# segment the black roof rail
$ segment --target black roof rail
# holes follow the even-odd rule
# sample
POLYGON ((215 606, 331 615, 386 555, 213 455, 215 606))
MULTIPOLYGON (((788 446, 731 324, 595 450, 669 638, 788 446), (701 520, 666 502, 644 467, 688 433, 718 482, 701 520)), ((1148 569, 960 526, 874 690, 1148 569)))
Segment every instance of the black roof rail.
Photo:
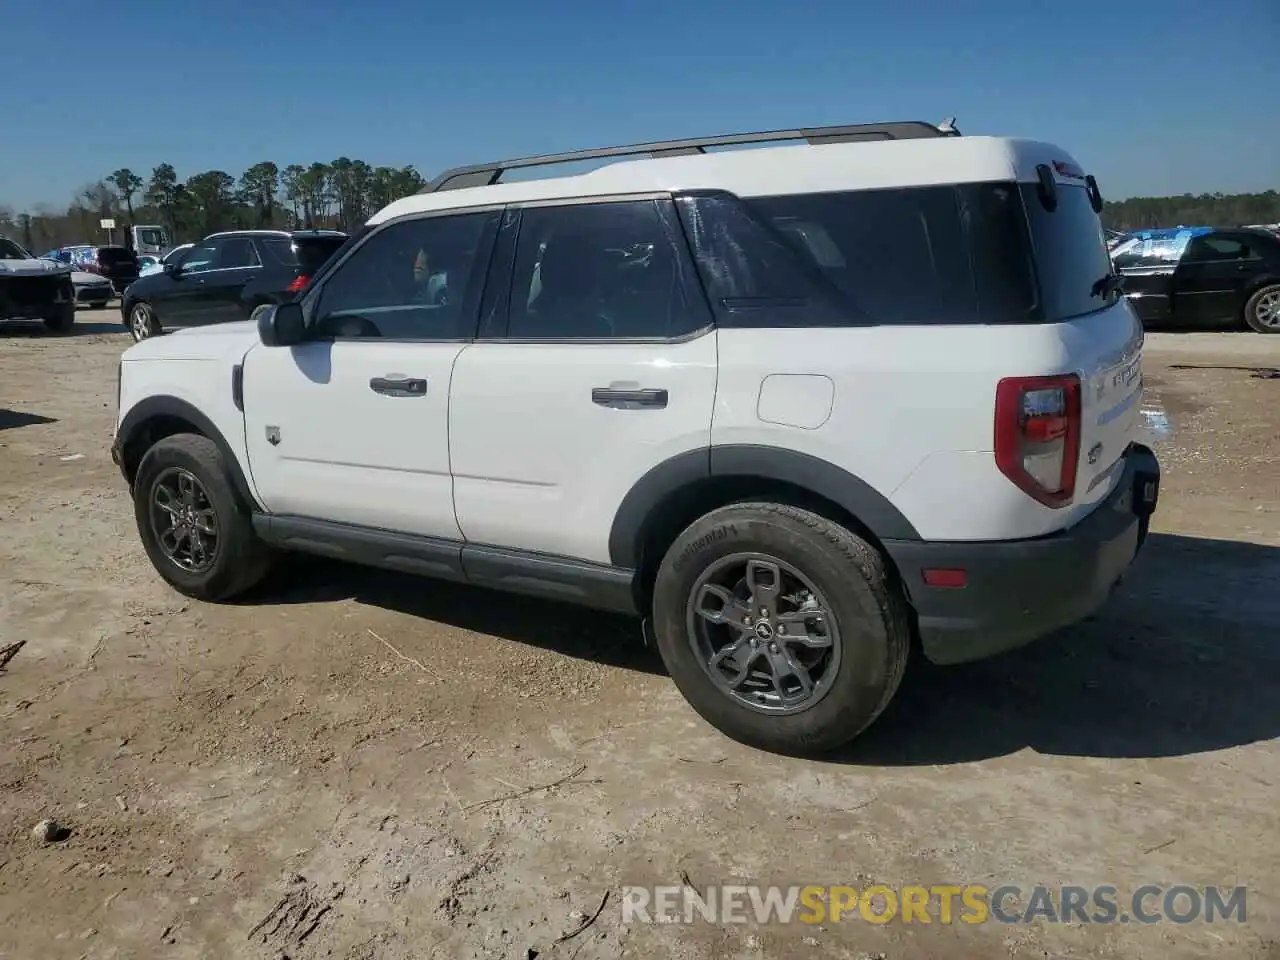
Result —
POLYGON ((706 153, 706 148, 799 140, 812 145, 837 143, 960 136, 952 118, 939 125, 917 120, 791 129, 656 142, 584 150, 459 167, 444 171, 418 192, 424 194, 447 190, 496 184, 507 170, 609 158, 647 155, 651 157, 681 156, 706 153))

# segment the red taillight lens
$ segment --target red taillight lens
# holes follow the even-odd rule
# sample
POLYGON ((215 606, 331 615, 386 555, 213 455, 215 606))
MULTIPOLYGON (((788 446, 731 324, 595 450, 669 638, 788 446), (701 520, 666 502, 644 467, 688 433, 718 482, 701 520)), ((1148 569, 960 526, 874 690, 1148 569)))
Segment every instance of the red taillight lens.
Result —
POLYGON ((1053 377, 1005 378, 997 384, 995 420, 995 456, 998 469, 1022 490, 1044 505, 1057 509, 1073 501, 1081 434, 1081 403, 1079 378, 1073 374, 1053 377))
POLYGON ((297 293, 303 290, 307 283, 308 277, 304 275, 300 275, 291 282, 287 289, 287 293, 297 293))

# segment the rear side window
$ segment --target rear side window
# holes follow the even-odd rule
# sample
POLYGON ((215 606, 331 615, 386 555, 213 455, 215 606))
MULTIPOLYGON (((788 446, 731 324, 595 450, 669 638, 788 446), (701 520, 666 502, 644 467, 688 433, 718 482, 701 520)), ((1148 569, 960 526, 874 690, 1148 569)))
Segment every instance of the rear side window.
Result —
POLYGON ((1020 188, 1029 224, 1046 320, 1058 321, 1103 309, 1114 301, 1101 293, 1100 282, 1112 272, 1112 262, 1106 248, 1102 224, 1092 208, 1085 186, 1066 185, 1059 182, 1057 188, 1058 205, 1054 211, 1046 210, 1039 198, 1037 184, 1021 184, 1020 188))
POLYGON ((1239 261, 1258 258, 1258 254, 1238 238, 1220 235, 1202 235, 1194 238, 1188 246, 1182 262, 1202 262, 1239 261))
POLYGON ((247 238, 232 238, 221 241, 217 263, 218 269, 232 269, 259 266, 260 262, 256 251, 251 240, 247 238))
POLYGON ((976 297, 954 187, 933 187, 920 189, 871 191, 761 198, 751 202, 792 246, 866 314, 879 323, 897 324, 974 322, 976 297))
POLYGON ((307 276, 314 275, 345 242, 346 236, 295 238, 292 244, 296 262, 307 276))
POLYGON ((299 262, 294 250, 292 241, 287 238, 282 237, 276 238, 259 239, 258 243, 269 255, 271 259, 283 265, 294 267, 298 266, 299 262))
POLYGON ((712 301, 734 314, 730 324, 784 326, 853 323, 902 324, 949 324, 1025 322, 1041 319, 1026 220, 1017 186, 1011 182, 765 197, 742 201, 726 195, 690 197, 681 202, 681 213, 712 301), (755 319, 741 317, 740 304, 758 304, 755 319))

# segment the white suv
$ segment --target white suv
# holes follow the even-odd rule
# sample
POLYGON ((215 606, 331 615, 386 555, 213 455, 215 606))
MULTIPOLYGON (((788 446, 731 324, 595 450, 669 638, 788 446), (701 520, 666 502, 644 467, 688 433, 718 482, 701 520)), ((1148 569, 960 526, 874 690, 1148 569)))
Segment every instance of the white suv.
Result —
POLYGON ((252 588, 278 547, 642 615, 678 688, 704 718, 740 741, 788 752, 821 752, 854 737, 880 713, 899 685, 914 637, 935 663, 988 656, 1076 622, 1098 608, 1137 554, 1158 495, 1159 465, 1138 438, 1143 332, 1122 295, 1104 246, 1097 185, 1061 149, 1041 142, 960 136, 956 130, 914 122, 764 133, 596 150, 456 169, 378 213, 320 271, 299 301, 265 311, 258 322, 221 325, 142 342, 123 354, 114 454, 132 490, 140 536, 158 572, 183 594, 216 601, 252 588), (625 157, 584 175, 499 183, 511 168, 625 157), (710 151, 754 142, 767 148, 710 151))

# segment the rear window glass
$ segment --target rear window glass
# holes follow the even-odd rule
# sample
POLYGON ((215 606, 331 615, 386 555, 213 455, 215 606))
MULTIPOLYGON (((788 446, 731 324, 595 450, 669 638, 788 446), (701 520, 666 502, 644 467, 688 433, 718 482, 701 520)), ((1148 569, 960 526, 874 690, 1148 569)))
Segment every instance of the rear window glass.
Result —
POLYGON ((101 263, 110 264, 132 261, 136 259, 135 255, 125 247, 111 246, 101 247, 97 249, 97 258, 101 263))
POLYGON ((1099 281, 1113 271, 1100 219, 1092 208, 1086 188, 1059 183, 1057 187, 1058 205, 1054 211, 1046 210, 1039 198, 1037 184, 1020 185, 1031 233, 1043 304, 1048 320, 1061 320, 1099 310, 1111 304, 1099 291, 1099 281))
POLYGON ((1017 188, 1010 183, 980 184, 769 197, 749 202, 812 268, 816 268, 855 308, 873 322, 895 324, 992 323, 1027 321, 1038 315, 1025 218, 1017 188))

